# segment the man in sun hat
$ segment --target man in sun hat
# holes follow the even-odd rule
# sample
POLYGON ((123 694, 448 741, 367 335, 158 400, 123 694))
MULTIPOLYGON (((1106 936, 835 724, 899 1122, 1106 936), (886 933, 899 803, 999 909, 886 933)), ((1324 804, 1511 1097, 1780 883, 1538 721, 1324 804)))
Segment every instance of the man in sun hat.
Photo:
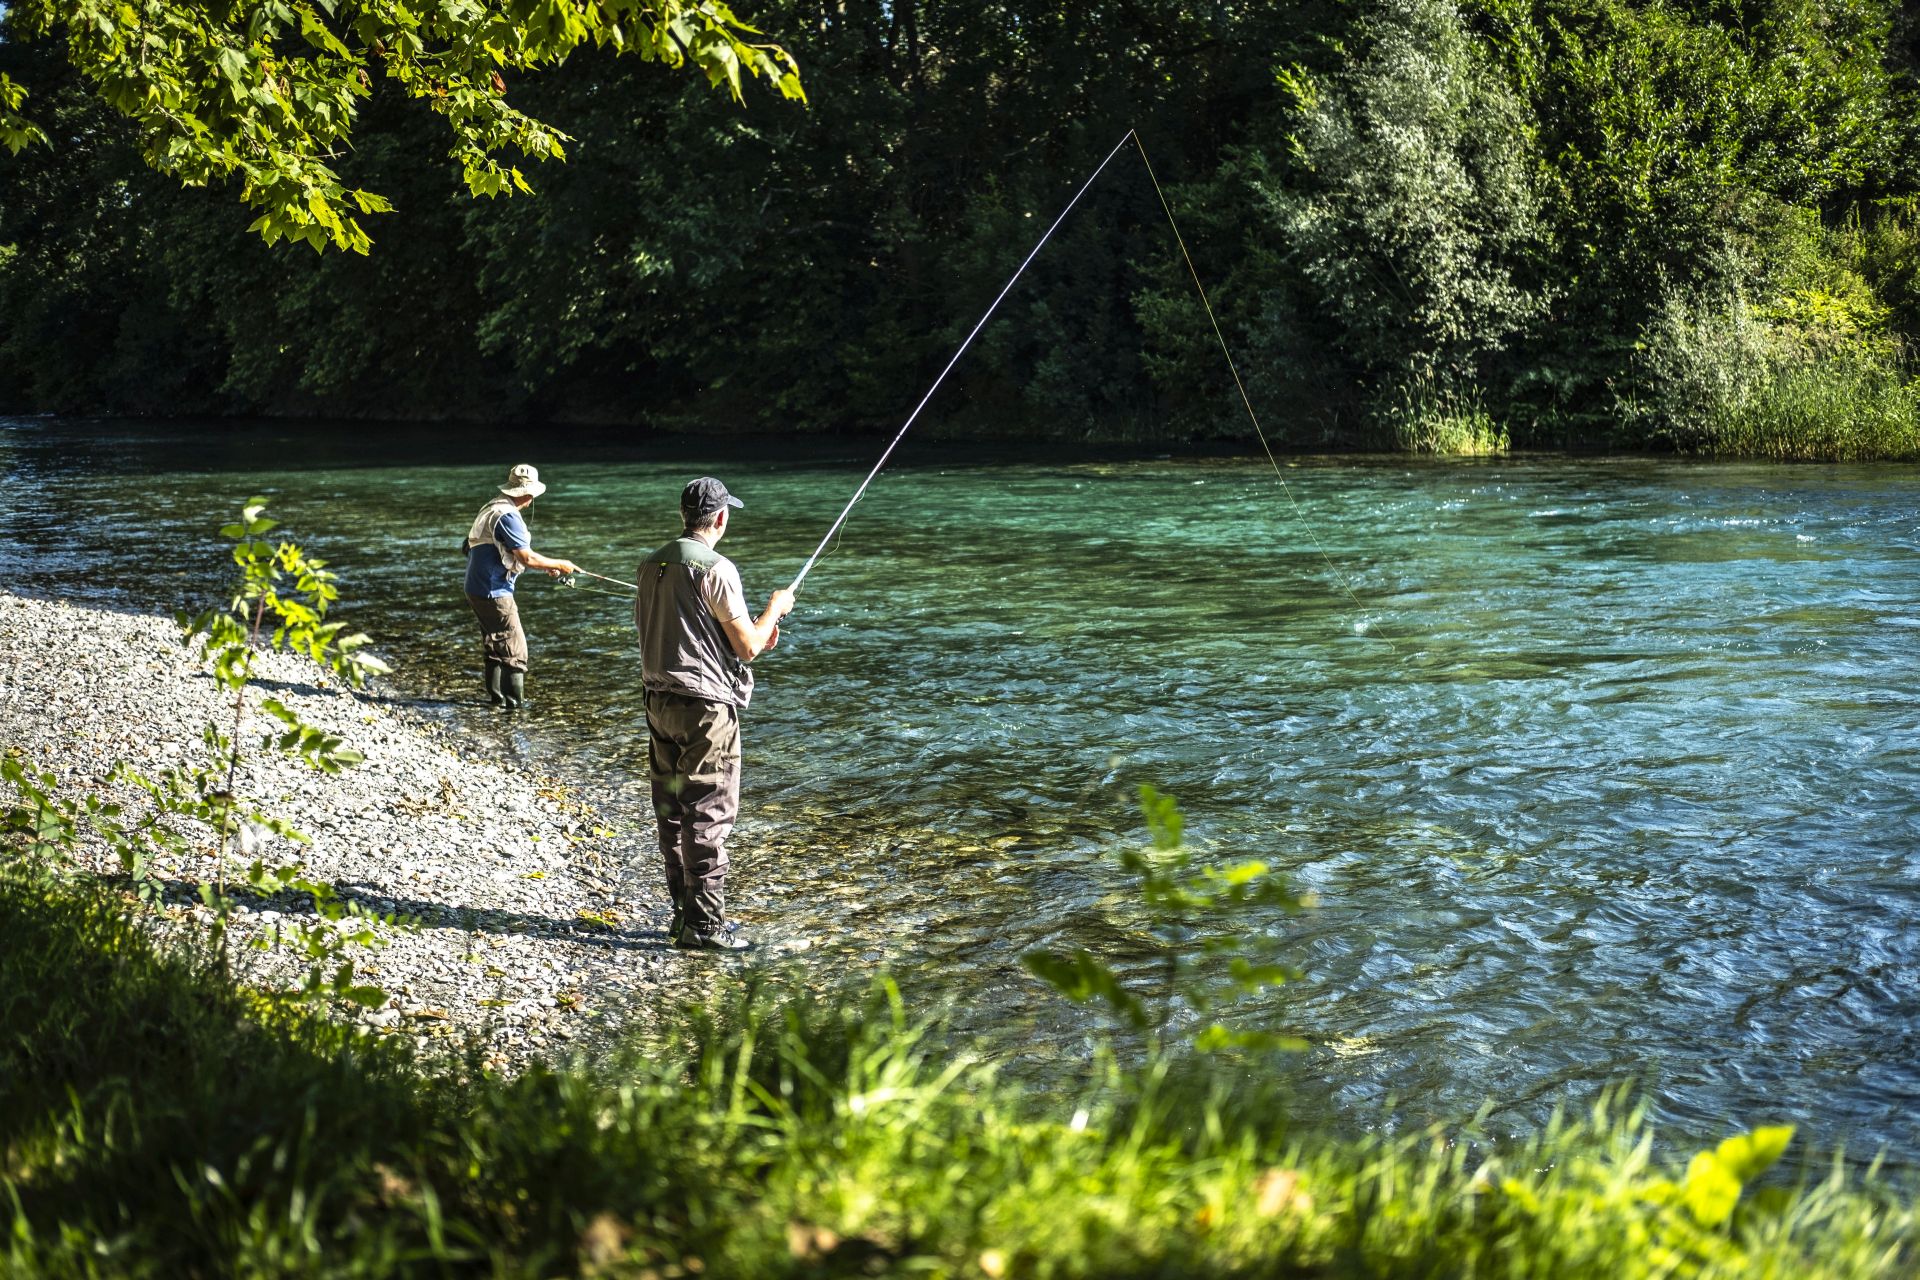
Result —
POLYGON ((778 622, 794 607, 790 590, 775 590, 757 621, 749 613, 737 567, 713 548, 729 528, 730 510, 744 506, 718 479, 703 477, 689 483, 680 496, 684 533, 642 560, 636 575, 635 621, 639 635, 650 746, 649 774, 668 891, 674 906, 668 937, 681 949, 736 952, 750 947, 724 919, 724 884, 728 863, 725 845, 738 812, 741 756, 739 716, 750 700, 754 679, 748 663, 778 642, 778 622))
POLYGON ((554 576, 577 573, 577 566, 565 559, 551 559, 533 551, 523 512, 546 488, 532 465, 520 464, 510 468, 506 485, 479 511, 464 542, 467 558, 465 593, 481 629, 484 665, 484 682, 491 704, 516 709, 525 703, 524 682, 528 664, 528 650, 514 595, 515 579, 527 568, 543 570, 554 576))

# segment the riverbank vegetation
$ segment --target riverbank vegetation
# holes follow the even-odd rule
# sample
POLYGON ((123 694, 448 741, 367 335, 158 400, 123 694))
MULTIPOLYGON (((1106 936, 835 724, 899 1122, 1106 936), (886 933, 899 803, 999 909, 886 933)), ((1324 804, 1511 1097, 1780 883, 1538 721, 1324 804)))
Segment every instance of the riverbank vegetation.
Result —
POLYGON ((1888 1276, 1909 1274, 1920 1238, 1910 1198, 1876 1176, 1794 1159, 1788 1130, 1757 1130, 1670 1166, 1637 1115, 1608 1102, 1521 1143, 1495 1144, 1466 1131, 1346 1140, 1302 1124, 1264 1100, 1167 1069, 1091 1069, 1078 1085, 1024 1093, 908 1015, 891 989, 817 1005, 754 992, 721 1015, 703 1015, 665 1052, 618 1051, 602 1062, 500 1077, 459 1058, 416 1061, 400 1041, 346 1029, 302 1007, 256 1001, 217 972, 158 949, 114 891, 87 884, 31 885, 15 873, 0 879, 0 1012, 12 1033, 0 1045, 0 1210, 8 1269, 17 1275, 396 1274, 1135 1276, 1157 1275, 1474 1276, 1888 1276))
MULTIPOLYGON (((798 58, 810 104, 752 92, 739 104, 695 81, 583 48, 550 73, 514 77, 512 102, 572 137, 568 160, 527 169, 536 197, 475 203, 441 156, 443 123, 395 84, 372 83, 341 181, 391 196, 395 211, 370 218, 371 257, 266 250, 230 189, 184 189, 143 166, 133 126, 93 99, 56 45, 24 39, 17 10, 1 17, 0 70, 34 91, 19 109, 48 135, 3 164, 10 198, 0 205, 0 406, 17 411, 292 414, 643 422, 654 428, 844 431, 894 425, 1078 179, 1130 126, 1140 128, 1268 429, 1282 447, 1497 452, 1503 432, 1512 447, 1631 448, 1786 458, 1920 455, 1911 345, 1920 333, 1916 17, 1890 0, 1364 0, 1354 5, 978 5, 767 0, 741 13, 798 58)), ((947 433, 1167 439, 1245 435, 1246 419, 1137 157, 1127 152, 1086 198, 933 408, 947 433)))

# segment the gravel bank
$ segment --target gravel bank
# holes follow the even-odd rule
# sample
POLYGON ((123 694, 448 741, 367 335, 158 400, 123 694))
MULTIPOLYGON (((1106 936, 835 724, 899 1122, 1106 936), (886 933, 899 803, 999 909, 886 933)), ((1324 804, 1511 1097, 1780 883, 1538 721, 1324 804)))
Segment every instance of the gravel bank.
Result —
MULTIPOLYGON (((634 835, 614 839, 580 795, 559 782, 485 760, 379 687, 357 695, 302 658, 264 654, 258 696, 277 696, 300 716, 366 754, 366 763, 329 778, 278 756, 252 756, 239 789, 313 838, 311 846, 276 845, 263 854, 271 864, 302 860, 312 874, 375 909, 413 916, 419 928, 388 933, 388 946, 359 954, 361 969, 392 996, 387 1007, 359 1015, 387 1032, 463 1042, 477 1036, 496 1066, 564 1054, 612 1024, 645 1018, 708 991, 719 972, 713 960, 673 952, 663 939, 666 909, 651 858, 634 835)), ((230 724, 232 703, 182 645, 171 620, 0 592, 0 744, 59 776, 64 793, 96 788, 116 760, 150 774, 203 759, 202 726, 230 724)), ((214 871, 210 852, 160 863, 155 872, 167 888, 164 915, 184 927, 198 914, 197 885, 214 871)), ((284 984, 299 968, 286 954, 237 946, 248 980, 284 984)), ((301 902, 243 903, 235 926, 244 941, 259 937, 301 902)), ((246 726, 256 736, 272 722, 256 712, 246 726)))

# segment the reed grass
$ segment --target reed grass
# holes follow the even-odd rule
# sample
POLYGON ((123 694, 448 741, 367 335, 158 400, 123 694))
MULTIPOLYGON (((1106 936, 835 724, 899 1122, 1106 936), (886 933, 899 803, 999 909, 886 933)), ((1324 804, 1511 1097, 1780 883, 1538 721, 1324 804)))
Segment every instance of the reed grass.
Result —
POLYGON ((1839 359, 1777 367, 1739 406, 1728 406, 1706 423, 1700 450, 1713 456, 1762 458, 1785 461, 1844 461, 1909 460, 1920 456, 1920 388, 1896 371, 1839 359))
POLYGON ((468 1059, 416 1060, 398 1039, 377 1039, 262 1001, 156 946, 123 902, 96 887, 0 883, 0 1268, 10 1275, 617 1275, 641 1278, 869 1275, 991 1276, 1636 1277, 1701 1276, 1858 1277, 1913 1275, 1920 1239, 1910 1195, 1881 1173, 1858 1178, 1839 1163, 1797 1169, 1770 1190, 1734 1187, 1738 1205, 1720 1221, 1689 1208, 1690 1169, 1663 1165, 1642 1116, 1611 1098, 1516 1145, 1488 1142, 1465 1130, 1353 1141, 1293 1122, 1260 1094, 1162 1061, 1138 1074, 1097 1063, 1078 1087, 1023 1093, 908 1014, 893 988, 822 1005, 758 992, 723 1010, 700 1012, 668 1050, 500 1079, 468 1059))
POLYGON ((1675 292, 1642 333, 1635 377, 1619 405, 1625 442, 1711 457, 1806 461, 1904 460, 1920 457, 1920 386, 1905 348, 1891 336, 1859 324, 1826 294, 1797 295, 1762 311, 1737 293, 1718 295, 1675 292))
POLYGON ((1466 457, 1505 456, 1510 450, 1508 429, 1496 422, 1477 395, 1465 395, 1439 387, 1430 379, 1422 379, 1403 391, 1389 415, 1396 450, 1439 456, 1466 457))

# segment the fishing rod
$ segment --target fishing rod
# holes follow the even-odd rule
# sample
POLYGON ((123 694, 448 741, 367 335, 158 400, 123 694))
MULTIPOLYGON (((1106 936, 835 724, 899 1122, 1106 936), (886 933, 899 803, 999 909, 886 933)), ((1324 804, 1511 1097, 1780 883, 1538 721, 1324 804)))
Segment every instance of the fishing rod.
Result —
POLYGON ((576 569, 577 573, 582 576, 602 581, 633 591, 638 591, 637 585, 582 569, 576 569))
POLYGON ((625 588, 629 591, 638 591, 637 586, 607 576, 576 568, 575 574, 559 575, 561 587, 591 594, 598 594, 612 598, 625 599, 629 598, 616 593, 591 587, 581 587, 576 581, 576 575, 594 579, 625 588))
POLYGON ((1131 128, 1107 155, 1039 239, 953 355, 841 512, 787 589, 791 593, 795 593, 838 530, 940 386, 1032 261, 1104 169, 1134 135, 1131 128))
MULTIPOLYGON (((1325 564, 1338 580, 1342 591, 1358 612, 1365 612, 1345 573, 1333 562, 1289 485, 1257 416, 1167 198, 1158 181, 1137 130, 1130 128, 1090 175, 1029 252, 941 371, 801 568, 786 590, 794 594, 927 404, 1027 268, 1084 195, 1123 147, 1133 142, 1161 204, 1255 432, 1279 483, 1325 564)), ((1371 634, 1398 652, 1389 637, 1359 623, 1360 634, 1371 634)))

